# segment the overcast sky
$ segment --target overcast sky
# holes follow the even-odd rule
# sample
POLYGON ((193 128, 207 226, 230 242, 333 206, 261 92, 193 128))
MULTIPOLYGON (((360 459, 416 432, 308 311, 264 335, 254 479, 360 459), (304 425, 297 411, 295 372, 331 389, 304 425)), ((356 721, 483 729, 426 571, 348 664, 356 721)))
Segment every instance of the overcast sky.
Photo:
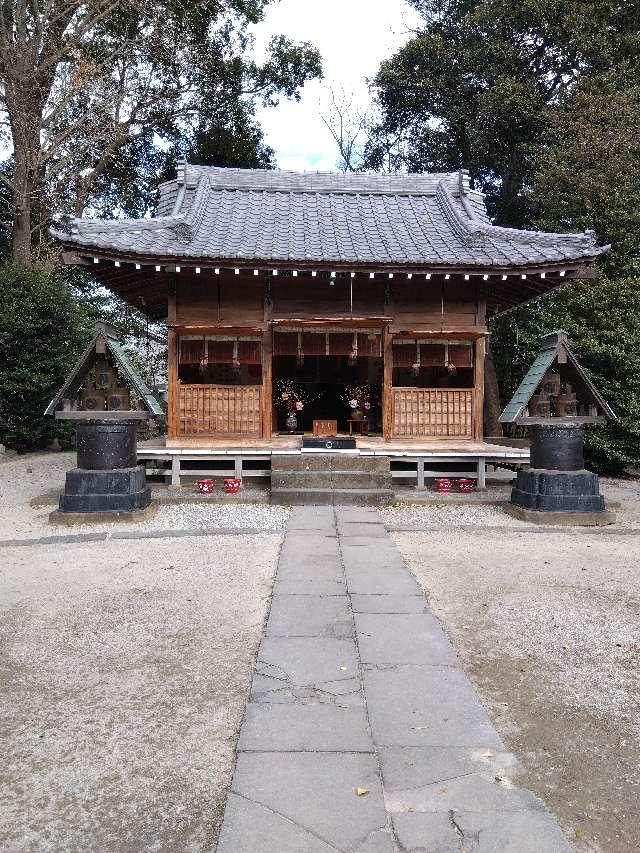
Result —
POLYGON ((369 100, 365 79, 374 76, 382 60, 407 41, 410 28, 417 20, 415 14, 404 0, 282 0, 269 8, 264 21, 255 28, 257 54, 261 58, 265 45, 272 35, 282 33, 297 41, 310 41, 318 47, 323 59, 325 78, 322 82, 311 82, 305 86, 301 102, 283 102, 276 108, 260 110, 259 116, 268 144, 275 149, 278 166, 285 169, 304 170, 335 170, 338 158, 335 144, 320 116, 328 110, 327 101, 330 88, 354 97, 355 103, 365 107, 369 100))

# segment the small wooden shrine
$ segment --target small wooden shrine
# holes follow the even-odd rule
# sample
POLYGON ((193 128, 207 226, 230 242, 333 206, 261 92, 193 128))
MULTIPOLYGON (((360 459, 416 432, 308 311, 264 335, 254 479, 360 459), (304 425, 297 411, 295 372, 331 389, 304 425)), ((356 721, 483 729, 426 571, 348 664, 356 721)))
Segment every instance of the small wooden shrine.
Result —
POLYGON ((568 334, 562 330, 549 335, 543 340, 540 352, 500 417, 501 423, 516 423, 522 425, 530 425, 551 419, 555 423, 566 418, 575 424, 600 422, 608 418, 616 418, 615 413, 601 395, 568 345, 568 334))
POLYGON ((94 337, 70 373, 68 379, 49 405, 45 414, 76 423, 77 468, 67 472, 64 492, 60 498, 59 510, 51 515, 52 522, 94 521, 97 513, 106 518, 134 519, 151 504, 151 494, 146 482, 145 467, 137 465, 136 426, 140 421, 163 415, 163 409, 130 360, 112 328, 104 323, 97 323, 94 337))
POLYGON ((113 327, 104 322, 97 322, 95 329, 95 335, 70 372, 66 381, 47 407, 45 414, 64 420, 82 420, 91 415, 106 419, 117 419, 125 413, 134 419, 145 419, 149 416, 160 417, 164 412, 161 405, 138 371, 122 346, 113 327))
POLYGON ((583 426, 617 418, 569 347, 566 331, 557 331, 543 339, 540 353, 500 417, 500 422, 528 426, 531 437, 530 467, 519 470, 516 483, 512 491, 510 512, 521 519, 538 523, 595 525, 612 523, 615 518, 605 507, 604 497, 600 494, 598 476, 584 469, 583 426))
POLYGON ((66 231, 57 232, 66 263, 87 266, 98 281, 153 319, 166 322, 168 333, 168 447, 209 447, 226 439, 238 447, 285 434, 287 413, 278 404, 278 383, 294 382, 305 406, 297 415, 298 431, 311 434, 314 421, 337 421, 338 432, 348 433, 350 413, 342 398, 345 385, 367 389, 367 432, 384 440, 480 442, 483 438, 484 363, 489 320, 573 280, 595 277, 594 262, 608 247, 598 247, 593 234, 551 234, 498 227, 491 223, 483 199, 464 172, 410 175, 309 173, 213 168, 180 164, 176 179, 161 185, 157 216, 148 219, 72 220, 66 231))

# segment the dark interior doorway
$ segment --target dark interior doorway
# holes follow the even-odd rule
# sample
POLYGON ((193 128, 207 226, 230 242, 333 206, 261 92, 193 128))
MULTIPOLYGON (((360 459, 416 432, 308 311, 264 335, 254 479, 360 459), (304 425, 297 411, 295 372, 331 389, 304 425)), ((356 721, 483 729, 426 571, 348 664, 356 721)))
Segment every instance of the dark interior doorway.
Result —
POLYGON ((382 409, 383 359, 378 357, 353 357, 337 355, 305 355, 302 359, 292 355, 280 355, 273 358, 274 400, 278 432, 285 432, 286 411, 278 403, 278 380, 293 380, 309 400, 303 411, 297 414, 298 430, 304 432, 312 432, 313 420, 331 419, 338 421, 338 432, 348 432, 348 422, 352 413, 345 399, 345 389, 350 386, 367 387, 370 401, 369 413, 369 434, 382 434, 382 409))

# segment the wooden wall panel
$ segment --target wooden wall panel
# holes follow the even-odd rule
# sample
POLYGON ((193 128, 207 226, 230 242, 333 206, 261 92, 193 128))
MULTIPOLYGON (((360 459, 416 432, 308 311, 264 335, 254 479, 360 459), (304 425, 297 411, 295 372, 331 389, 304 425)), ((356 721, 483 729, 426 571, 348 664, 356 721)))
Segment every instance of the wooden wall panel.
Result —
POLYGON ((441 276, 426 280, 424 276, 415 275, 411 280, 395 279, 391 282, 391 305, 388 313, 392 316, 394 329, 408 329, 438 330, 476 328, 478 316, 478 294, 477 285, 458 276, 445 281, 441 276))
POLYGON ((394 438, 421 437, 456 437, 469 439, 474 437, 473 422, 473 389, 427 389, 394 387, 392 398, 392 434, 394 438))
POLYGON ((367 278, 358 277, 353 280, 353 312, 351 302, 351 284, 349 278, 338 278, 331 286, 328 277, 319 275, 316 279, 306 274, 301 274, 296 278, 276 277, 272 283, 273 313, 274 318, 279 319, 295 318, 302 319, 318 317, 347 317, 351 315, 359 317, 380 317, 384 315, 384 285, 382 281, 373 281, 367 278))
POLYGON ((242 326, 256 326, 262 324, 264 315, 263 304, 263 284, 261 279, 245 275, 235 276, 232 272, 224 271, 218 277, 208 269, 200 275, 178 274, 177 280, 176 319, 178 324, 205 326, 220 323, 242 326), (221 301, 218 305, 218 295, 221 301))
POLYGON ((209 436, 239 436, 257 438, 261 437, 261 386, 186 385, 180 385, 177 416, 178 435, 186 437, 209 436))
POLYGON ((454 278, 443 282, 443 316, 446 322, 450 322, 454 325, 475 326, 478 308, 478 301, 476 284, 472 280, 466 281, 462 278, 454 278))

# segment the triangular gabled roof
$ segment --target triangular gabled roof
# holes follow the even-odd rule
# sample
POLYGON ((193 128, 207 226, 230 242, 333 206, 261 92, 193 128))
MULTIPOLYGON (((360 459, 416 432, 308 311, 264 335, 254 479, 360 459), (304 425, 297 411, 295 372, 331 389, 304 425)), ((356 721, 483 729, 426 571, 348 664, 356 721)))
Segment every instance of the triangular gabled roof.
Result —
POLYGON ((617 419, 616 414, 598 391, 582 366, 568 345, 568 334, 560 329, 543 339, 540 353, 525 376, 512 398, 501 414, 499 419, 500 423, 514 423, 521 419, 524 411, 549 370, 559 359, 559 355, 563 355, 562 363, 567 363, 572 366, 605 416, 611 419, 617 419))
POLYGON ((154 416, 161 416, 164 411, 162 406, 131 361, 115 334, 113 328, 105 323, 97 323, 95 335, 71 371, 63 386, 54 397, 45 411, 45 415, 54 415, 65 398, 74 397, 82 381, 91 368, 96 358, 96 346, 101 337, 104 341, 105 348, 122 372, 124 378, 129 381, 139 396, 147 410, 154 416))

